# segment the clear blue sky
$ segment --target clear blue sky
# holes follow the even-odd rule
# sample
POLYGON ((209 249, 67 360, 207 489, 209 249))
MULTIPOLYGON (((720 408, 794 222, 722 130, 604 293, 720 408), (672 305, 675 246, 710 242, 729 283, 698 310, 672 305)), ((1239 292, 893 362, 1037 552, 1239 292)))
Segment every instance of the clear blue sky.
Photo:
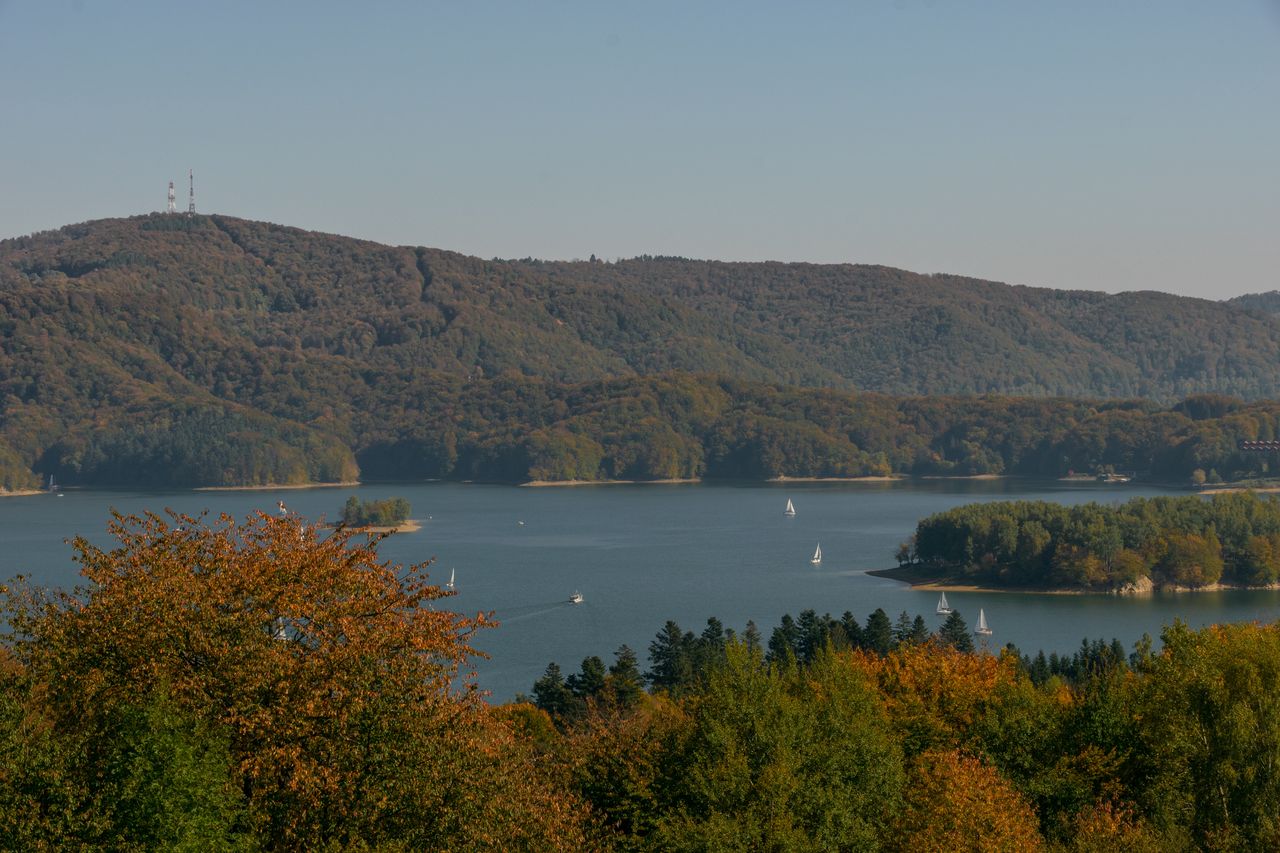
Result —
POLYGON ((1213 298, 1280 287, 1280 4, 1273 0, 1122 2, 869 2, 863 3, 133 2, 0 0, 0 236, 13 236, 82 220, 162 209, 168 180, 177 180, 183 207, 187 167, 196 169, 197 208, 389 242, 428 245, 489 257, 615 257, 648 253, 710 258, 882 263, 924 272, 954 272, 1024 284, 1109 290, 1158 289, 1213 298))

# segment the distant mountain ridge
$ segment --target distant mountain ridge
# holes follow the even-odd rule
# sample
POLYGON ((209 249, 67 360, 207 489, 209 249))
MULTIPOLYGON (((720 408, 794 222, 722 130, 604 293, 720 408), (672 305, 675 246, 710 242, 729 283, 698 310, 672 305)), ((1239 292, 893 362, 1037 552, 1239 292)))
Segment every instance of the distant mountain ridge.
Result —
POLYGON ((1270 315, 1280 315, 1280 291, 1273 290, 1269 292, 1246 294, 1227 300, 1228 304, 1247 310, 1253 310, 1270 315))
MULTIPOLYGON (((133 417, 193 435, 186 460, 209 453, 193 436, 220 435, 221 474, 206 463, 204 480, 327 479, 353 476, 361 426, 386 406, 406 420, 431 397, 389 398, 390 389, 430 388, 430 382, 524 376, 562 383, 685 372, 763 383, 915 395, 992 394, 1173 399, 1206 391, 1254 399, 1280 396, 1280 323, 1254 307, 1147 292, 1114 295, 1024 287, 946 275, 923 275, 880 266, 720 262, 646 256, 614 263, 486 260, 435 249, 392 246, 218 215, 189 217, 156 214, 94 221, 0 242, 0 460, 19 457, 40 470, 83 470, 98 455, 123 452, 107 429, 133 417)), ((129 448, 161 440, 130 433, 129 448)))

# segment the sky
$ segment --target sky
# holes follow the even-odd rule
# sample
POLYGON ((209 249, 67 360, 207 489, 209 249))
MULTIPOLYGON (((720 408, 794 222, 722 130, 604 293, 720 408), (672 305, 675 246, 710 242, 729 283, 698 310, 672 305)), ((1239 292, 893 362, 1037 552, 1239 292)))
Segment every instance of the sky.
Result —
POLYGON ((1011 2, 962 0, 839 3, 667 2, 229 2, 0 0, 0 238, 81 221, 163 209, 170 179, 185 209, 187 169, 195 169, 197 209, 392 243, 426 245, 487 257, 608 258, 653 254, 719 259, 870 263, 1039 286, 1115 291, 1151 289, 1215 299, 1280 288, 1280 0, 1011 2))

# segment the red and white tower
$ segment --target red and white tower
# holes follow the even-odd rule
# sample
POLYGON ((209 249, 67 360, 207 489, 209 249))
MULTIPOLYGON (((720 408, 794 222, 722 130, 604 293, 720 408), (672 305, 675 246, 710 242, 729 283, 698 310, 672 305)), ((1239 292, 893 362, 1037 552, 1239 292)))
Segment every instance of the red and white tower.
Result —
POLYGON ((169 181, 168 192, 167 213, 172 214, 176 212, 176 199, 174 182, 169 181))

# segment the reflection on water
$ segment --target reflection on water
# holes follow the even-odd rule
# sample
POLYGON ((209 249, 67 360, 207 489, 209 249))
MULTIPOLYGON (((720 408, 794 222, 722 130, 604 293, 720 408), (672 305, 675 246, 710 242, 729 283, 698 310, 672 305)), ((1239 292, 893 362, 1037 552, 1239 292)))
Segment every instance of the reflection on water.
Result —
MULTIPOLYGON (((491 659, 475 661, 480 684, 501 701, 527 690, 552 659, 572 672, 587 655, 598 654, 610 663, 617 647, 628 643, 644 661, 649 643, 667 618, 696 633, 712 614, 738 630, 753 619, 766 635, 784 613, 851 611, 861 619, 880 606, 894 619, 899 612, 920 613, 936 628, 936 595, 864 573, 893 564, 892 553, 923 515, 975 500, 1028 499, 1113 502, 1166 492, 1151 487, 1009 480, 930 480, 905 482, 842 484, 619 486, 535 488, 444 484, 384 485, 289 492, 289 508, 312 519, 337 516, 345 498, 356 491, 364 499, 404 496, 423 525, 421 532, 392 536, 381 545, 382 556, 403 563, 437 557, 441 584, 456 567, 457 596, 444 602, 466 613, 492 612, 502 626, 482 632, 476 643, 491 659), (818 540, 824 552, 821 566, 808 562, 818 540), (581 606, 567 602, 576 589, 586 596, 581 606), (788 497, 795 503, 796 517, 782 514, 788 497)), ((981 606, 993 630, 992 648, 1011 641, 1024 650, 1072 652, 1084 637, 1118 638, 1127 645, 1179 618, 1195 626, 1217 621, 1272 620, 1280 605, 1280 591, 1227 591, 1210 593, 1167 593, 1145 598, 1001 593, 948 593, 949 602, 973 625, 981 606)), ((273 511, 282 493, 267 491, 134 493, 71 490, 60 499, 50 495, 0 499, 0 527, 6 546, 0 554, 0 578, 24 572, 42 584, 71 586, 79 580, 65 539, 81 533, 100 546, 110 544, 104 530, 110 508, 131 512, 172 508, 187 513, 273 511)))

